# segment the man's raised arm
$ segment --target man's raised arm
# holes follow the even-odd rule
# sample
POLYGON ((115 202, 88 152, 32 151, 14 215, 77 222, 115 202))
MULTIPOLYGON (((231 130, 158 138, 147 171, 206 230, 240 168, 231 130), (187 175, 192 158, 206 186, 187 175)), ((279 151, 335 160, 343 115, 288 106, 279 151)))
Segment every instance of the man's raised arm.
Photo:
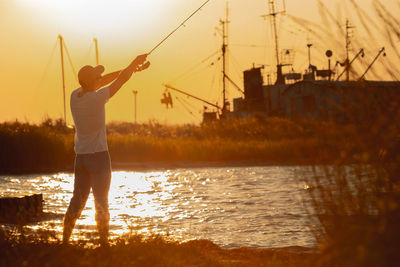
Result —
POLYGON ((112 97, 131 77, 133 73, 133 72, 142 70, 148 67, 150 63, 146 63, 141 69, 141 65, 146 61, 147 55, 148 54, 145 54, 138 56, 133 60, 129 66, 120 72, 118 77, 109 87, 110 93, 110 97, 112 97))
POLYGON ((121 72, 121 70, 117 71, 116 71, 105 75, 101 77, 100 84, 99 88, 100 87, 102 87, 107 85, 113 81, 118 77, 121 72))

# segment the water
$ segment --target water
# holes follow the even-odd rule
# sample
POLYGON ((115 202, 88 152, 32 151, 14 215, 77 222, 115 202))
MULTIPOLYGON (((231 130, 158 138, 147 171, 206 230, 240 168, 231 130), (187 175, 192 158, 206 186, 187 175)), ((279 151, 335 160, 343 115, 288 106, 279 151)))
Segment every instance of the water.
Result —
MULTIPOLYGON (((113 237, 132 231, 143 234, 162 234, 179 240, 208 239, 223 247, 230 248, 245 246, 258 248, 296 246, 315 246, 315 241, 307 225, 308 219, 303 207, 303 200, 307 197, 305 184, 298 180, 295 171, 300 169, 295 167, 219 167, 217 168, 185 168, 163 171, 147 171, 143 172, 123 171, 113 172, 109 197, 110 205, 110 230, 113 237)), ((0 196, 20 196, 30 194, 43 193, 45 202, 44 211, 61 214, 65 213, 72 195, 73 185, 73 173, 59 173, 51 175, 0 176, 0 196)), ((77 239, 96 233, 93 196, 91 193, 87 204, 77 225, 72 238, 77 239)), ((52 229, 62 233, 62 217, 40 223, 30 227, 52 229)))

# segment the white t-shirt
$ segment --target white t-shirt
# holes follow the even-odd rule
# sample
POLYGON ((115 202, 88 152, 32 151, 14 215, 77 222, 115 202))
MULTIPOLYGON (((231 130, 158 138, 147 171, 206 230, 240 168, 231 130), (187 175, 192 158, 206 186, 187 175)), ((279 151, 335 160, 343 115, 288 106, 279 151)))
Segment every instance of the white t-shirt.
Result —
POLYGON ((75 154, 89 154, 99 152, 107 151, 108 149, 106 137, 105 112, 105 104, 108 100, 110 96, 109 87, 105 87, 95 92, 89 92, 80 97, 77 95, 83 88, 78 88, 72 92, 70 104, 72 114, 75 125, 75 154))

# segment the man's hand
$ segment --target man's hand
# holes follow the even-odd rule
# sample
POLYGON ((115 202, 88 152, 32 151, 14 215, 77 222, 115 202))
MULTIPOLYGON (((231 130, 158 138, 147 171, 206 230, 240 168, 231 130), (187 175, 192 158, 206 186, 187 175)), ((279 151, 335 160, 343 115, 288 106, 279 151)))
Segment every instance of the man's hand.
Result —
POLYGON ((133 73, 134 72, 141 71, 148 68, 150 66, 150 62, 146 62, 146 61, 148 54, 143 54, 138 56, 137 56, 131 63, 128 67, 121 71, 121 72, 116 80, 109 86, 110 92, 110 97, 112 97, 122 86, 124 84, 129 80, 133 73))
POLYGON ((136 68, 135 72, 139 72, 144 70, 148 68, 150 66, 150 62, 148 61, 142 64, 136 68))
POLYGON ((134 64, 136 67, 141 65, 146 61, 148 54, 144 54, 137 56, 133 62, 131 63, 134 64))

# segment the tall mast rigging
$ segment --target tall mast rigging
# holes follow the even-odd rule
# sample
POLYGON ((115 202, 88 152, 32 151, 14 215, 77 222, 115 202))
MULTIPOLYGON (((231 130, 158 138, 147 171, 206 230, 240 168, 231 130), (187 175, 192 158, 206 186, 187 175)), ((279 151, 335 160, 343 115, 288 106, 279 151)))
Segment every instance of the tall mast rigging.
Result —
POLYGON ((273 33, 275 45, 275 54, 276 58, 277 74, 276 84, 284 84, 285 82, 284 77, 282 71, 282 65, 280 64, 279 53, 279 40, 277 30, 277 24, 276 19, 277 15, 286 13, 285 0, 283 0, 283 6, 282 10, 278 11, 275 6, 275 1, 273 0, 268 0, 268 6, 269 12, 268 14, 263 16, 264 18, 269 17, 271 18, 271 22, 273 30, 273 33))

